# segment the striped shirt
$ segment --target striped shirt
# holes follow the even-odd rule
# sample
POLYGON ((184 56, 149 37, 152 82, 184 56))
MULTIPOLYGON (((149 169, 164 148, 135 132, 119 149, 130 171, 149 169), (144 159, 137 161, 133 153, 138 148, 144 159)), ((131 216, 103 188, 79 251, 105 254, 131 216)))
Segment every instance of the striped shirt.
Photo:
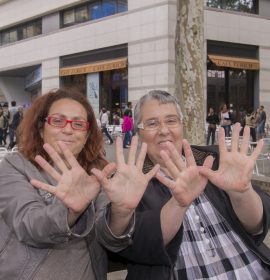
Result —
POLYGON ((265 280, 270 279, 270 272, 266 266, 246 246, 238 235, 233 231, 225 220, 210 203, 206 196, 203 194, 194 201, 187 211, 183 223, 184 230, 183 239, 179 251, 175 269, 179 280, 183 280, 188 279, 192 280, 199 279, 224 280, 265 280))

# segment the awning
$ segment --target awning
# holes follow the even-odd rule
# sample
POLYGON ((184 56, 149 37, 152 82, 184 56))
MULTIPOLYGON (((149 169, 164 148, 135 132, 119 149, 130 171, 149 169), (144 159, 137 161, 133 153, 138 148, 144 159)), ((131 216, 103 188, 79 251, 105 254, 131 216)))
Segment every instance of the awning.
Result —
POLYGON ((215 55, 208 55, 209 59, 217 66, 225 67, 242 69, 255 70, 259 70, 260 68, 260 64, 259 60, 255 59, 246 58, 236 57, 221 56, 215 55))
POLYGON ((119 59, 101 61, 94 63, 81 65, 69 67, 66 67, 60 68, 59 75, 62 76, 78 75, 81 74, 98 72, 105 71, 109 71, 109 70, 125 68, 127 67, 127 59, 126 57, 124 58, 117 58, 119 59))

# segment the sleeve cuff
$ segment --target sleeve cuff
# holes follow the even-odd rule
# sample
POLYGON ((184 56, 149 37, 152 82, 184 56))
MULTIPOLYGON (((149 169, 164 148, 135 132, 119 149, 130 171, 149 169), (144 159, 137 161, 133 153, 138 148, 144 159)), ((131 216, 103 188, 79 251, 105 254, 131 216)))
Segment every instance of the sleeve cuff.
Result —
POLYGON ((135 227, 135 215, 133 214, 129 224, 126 229, 124 233, 122 235, 118 236, 114 235, 109 226, 110 219, 111 207, 111 203, 110 203, 106 206, 104 216, 105 214, 105 221, 104 221, 106 226, 108 230, 114 238, 119 239, 130 238, 132 235, 134 231, 135 227))
POLYGON ((124 233, 120 236, 115 236, 110 229, 108 223, 107 218, 109 215, 110 208, 110 204, 109 204, 104 208, 103 213, 97 221, 96 226, 96 235, 98 239, 103 246, 109 250, 113 252, 118 252, 124 249, 133 243, 132 238, 132 237, 135 227, 135 216, 133 215, 129 225, 124 233))

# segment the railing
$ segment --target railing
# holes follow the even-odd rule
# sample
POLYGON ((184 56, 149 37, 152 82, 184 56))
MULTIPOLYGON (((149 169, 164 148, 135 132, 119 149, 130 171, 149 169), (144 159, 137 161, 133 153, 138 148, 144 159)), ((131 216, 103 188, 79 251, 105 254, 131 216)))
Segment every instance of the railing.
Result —
POLYGON ((109 133, 111 134, 112 138, 116 138, 117 136, 121 136, 122 134, 122 126, 120 125, 108 125, 107 128, 109 133))
MULTIPOLYGON (((261 176, 265 176, 270 177, 270 138, 264 138, 264 144, 263 148, 256 161, 254 171, 253 173, 256 175, 261 176)), ((251 152, 253 151, 257 144, 257 142, 250 142, 250 148, 251 152)))
MULTIPOLYGON (((270 177, 270 138, 264 138, 264 146, 255 163, 255 168, 254 166, 253 174, 259 176, 266 176, 270 177)), ((250 141, 249 144, 248 150, 248 154, 251 154, 256 146, 258 142, 254 142, 250 141)), ((228 150, 232 149, 231 148, 231 137, 225 137, 225 143, 228 150)), ((243 140, 243 136, 239 136, 239 148, 243 140)))

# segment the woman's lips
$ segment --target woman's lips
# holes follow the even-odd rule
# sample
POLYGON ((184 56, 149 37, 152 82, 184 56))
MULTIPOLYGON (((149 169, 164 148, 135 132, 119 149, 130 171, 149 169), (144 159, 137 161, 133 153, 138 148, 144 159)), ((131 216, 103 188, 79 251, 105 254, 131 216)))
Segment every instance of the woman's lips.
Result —
POLYGON ((167 140, 166 141, 162 141, 157 144, 161 147, 165 147, 163 148, 167 147, 167 145, 170 141, 170 143, 173 141, 167 140))
POLYGON ((59 140, 59 142, 61 142, 65 144, 65 145, 69 145, 75 143, 73 141, 67 140, 59 140))

